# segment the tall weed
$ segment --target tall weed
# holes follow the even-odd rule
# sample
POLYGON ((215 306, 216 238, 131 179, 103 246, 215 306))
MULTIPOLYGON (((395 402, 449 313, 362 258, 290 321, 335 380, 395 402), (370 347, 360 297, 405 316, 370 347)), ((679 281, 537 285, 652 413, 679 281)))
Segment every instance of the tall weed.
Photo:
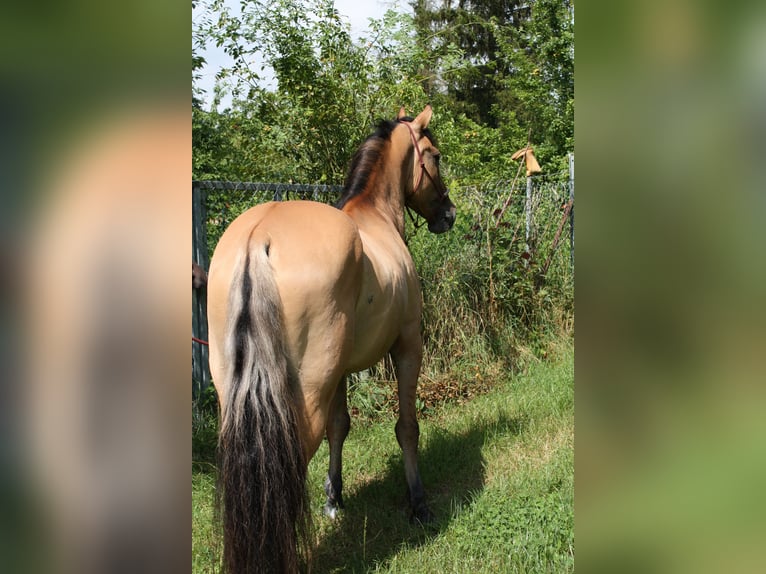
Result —
POLYGON ((441 373, 458 371, 462 368, 500 362, 505 368, 513 368, 518 351, 532 349, 534 355, 545 357, 549 340, 571 332, 573 323, 573 275, 566 241, 554 241, 554 233, 562 219, 562 212, 553 205, 539 205, 536 217, 544 224, 527 243, 525 236, 523 205, 513 203, 501 221, 497 221, 498 209, 493 210, 486 200, 464 192, 455 199, 459 214, 454 229, 439 237, 409 228, 409 243, 422 283, 424 307, 424 373, 432 378, 441 373))

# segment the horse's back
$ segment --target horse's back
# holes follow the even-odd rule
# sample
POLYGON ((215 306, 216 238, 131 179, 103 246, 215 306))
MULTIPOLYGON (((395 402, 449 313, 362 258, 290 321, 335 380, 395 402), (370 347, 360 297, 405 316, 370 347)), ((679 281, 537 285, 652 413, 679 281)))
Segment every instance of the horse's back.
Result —
POLYGON ((254 249, 261 248, 266 251, 271 265, 277 275, 279 284, 299 279, 303 288, 323 282, 332 282, 348 271, 349 265, 357 264, 361 257, 361 242, 356 224, 344 213, 328 205, 310 201, 290 201, 261 204, 246 211, 235 220, 224 233, 217 246, 211 264, 209 274, 210 290, 218 289, 218 283, 226 283, 232 269, 245 248, 254 249))
POLYGON ((220 319, 225 319, 228 295, 236 268, 247 250, 263 249, 275 274, 286 315, 295 312, 305 313, 305 309, 299 311, 293 307, 314 307, 328 303, 321 300, 347 294, 347 284, 355 282, 355 275, 359 273, 362 248, 356 224, 344 213, 328 205, 309 201, 289 201, 261 204, 246 211, 229 226, 218 243, 209 269, 208 292, 211 329, 216 330, 220 319))

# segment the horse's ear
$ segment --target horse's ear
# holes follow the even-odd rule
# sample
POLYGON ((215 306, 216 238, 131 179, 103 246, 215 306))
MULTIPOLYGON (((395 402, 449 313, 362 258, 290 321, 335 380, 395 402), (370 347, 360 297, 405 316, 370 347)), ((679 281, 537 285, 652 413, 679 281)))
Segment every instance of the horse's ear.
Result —
POLYGON ((399 111, 398 114, 397 119, 401 119, 406 116, 405 106, 402 106, 399 111))
POLYGON ((429 103, 421 113, 417 116, 413 122, 416 125, 421 129, 427 128, 432 116, 432 109, 429 103))

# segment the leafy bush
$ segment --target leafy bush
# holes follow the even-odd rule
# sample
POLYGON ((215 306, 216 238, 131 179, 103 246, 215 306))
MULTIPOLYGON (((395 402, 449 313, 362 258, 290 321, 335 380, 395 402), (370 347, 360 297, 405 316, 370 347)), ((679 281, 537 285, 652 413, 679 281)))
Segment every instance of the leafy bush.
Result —
POLYGON ((410 229, 409 245, 421 278, 424 299, 425 371, 431 375, 496 360, 511 367, 514 351, 522 345, 544 353, 545 338, 570 330, 573 312, 573 279, 566 236, 563 232, 555 246, 553 240, 563 215, 549 206, 539 207, 538 221, 545 223, 532 247, 525 244, 523 205, 512 205, 501 222, 495 218, 492 201, 501 202, 502 196, 489 197, 462 189, 454 193, 459 215, 450 233, 438 236, 410 229), (543 274, 543 266, 550 257, 547 272, 543 274))

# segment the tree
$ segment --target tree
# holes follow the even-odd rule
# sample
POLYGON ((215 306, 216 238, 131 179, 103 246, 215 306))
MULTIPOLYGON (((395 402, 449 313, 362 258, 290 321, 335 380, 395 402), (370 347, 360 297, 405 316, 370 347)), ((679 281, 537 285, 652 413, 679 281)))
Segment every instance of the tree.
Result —
POLYGON ((456 48, 463 54, 463 65, 459 67, 448 66, 449 73, 441 77, 441 87, 455 104, 456 110, 464 113, 479 123, 493 127, 497 127, 497 120, 493 114, 493 106, 503 88, 502 79, 508 72, 507 61, 499 56, 498 26, 518 28, 528 17, 530 10, 526 0, 415 0, 412 4, 415 15, 415 21, 422 44, 433 52, 436 66, 445 71, 443 58, 456 48))
POLYGON ((573 149, 574 137, 574 32, 573 4, 567 0, 536 0, 532 3, 530 19, 517 29, 497 26, 498 52, 507 71, 499 82, 503 89, 498 95, 494 110, 495 117, 502 121, 512 116, 521 124, 531 129, 536 140, 550 147, 551 153, 561 157, 573 149))
POLYGON ((351 154, 379 118, 391 116, 404 101, 415 107, 427 103, 417 71, 428 55, 417 52, 410 18, 390 11, 381 21, 372 24, 373 38, 355 43, 351 38, 349 25, 340 18, 332 0, 308 0, 244 1, 240 13, 235 12, 217 0, 210 7, 210 15, 198 35, 222 47, 234 62, 230 67, 219 72, 219 89, 231 90, 234 105, 224 113, 232 119, 230 137, 238 153, 262 168, 242 166, 240 178, 252 177, 322 183, 342 183, 351 154), (266 87, 261 75, 267 68, 272 69, 277 89, 266 87))
POLYGON ((480 125, 500 130, 510 137, 517 137, 520 128, 525 133, 531 130, 533 141, 548 147, 542 154, 563 156, 573 145, 573 103, 574 93, 573 70, 573 4, 568 0, 414 0, 413 5, 419 41, 424 48, 433 52, 434 75, 438 80, 433 88, 444 96, 441 100, 457 114, 464 114, 480 125), (455 65, 449 54, 463 53, 463 65, 455 65))
MULTIPOLYGON (((390 10, 381 20, 371 22, 369 38, 353 41, 348 25, 335 10, 333 0, 244 0, 238 8, 230 8, 220 0, 212 0, 203 16, 195 21, 194 46, 198 50, 207 43, 219 44, 232 58, 232 65, 218 72, 217 95, 227 91, 232 95, 231 109, 219 111, 219 99, 211 111, 203 110, 198 98, 193 100, 195 177, 222 177, 241 180, 298 181, 305 183, 342 183, 351 154, 380 118, 391 118, 402 104, 413 110, 431 101, 437 112, 440 142, 455 180, 503 179, 515 168, 509 157, 526 142, 530 129, 538 158, 547 166, 562 161, 573 145, 573 37, 571 3, 564 0, 534 0, 523 4, 518 0, 416 0, 415 16, 390 10), (272 74, 274 83, 265 81, 272 74)), ((205 64, 193 53, 193 76, 205 64)))

